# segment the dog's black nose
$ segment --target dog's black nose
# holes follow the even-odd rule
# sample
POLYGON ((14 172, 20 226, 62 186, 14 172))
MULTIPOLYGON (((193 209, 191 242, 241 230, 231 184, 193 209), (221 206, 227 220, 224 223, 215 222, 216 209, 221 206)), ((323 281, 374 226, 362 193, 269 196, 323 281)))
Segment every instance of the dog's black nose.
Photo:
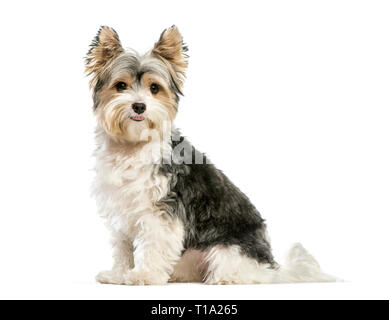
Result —
POLYGON ((134 111, 138 114, 142 114, 146 109, 146 105, 143 103, 133 103, 132 107, 134 111))

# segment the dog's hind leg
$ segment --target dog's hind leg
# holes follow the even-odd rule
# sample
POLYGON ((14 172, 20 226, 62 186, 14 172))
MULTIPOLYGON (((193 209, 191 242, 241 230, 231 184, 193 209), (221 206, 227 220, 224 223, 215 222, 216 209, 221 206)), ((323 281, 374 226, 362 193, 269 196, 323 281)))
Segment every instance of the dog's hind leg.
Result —
POLYGON ((206 267, 205 278, 205 284, 252 284, 267 283, 271 282, 274 276, 274 272, 271 265, 267 263, 260 263, 242 253, 239 246, 235 245, 231 246, 216 246, 209 250, 204 259, 204 266, 206 267))
POLYGON ((273 266, 267 263, 261 263, 252 258, 245 255, 237 245, 225 247, 221 246, 214 246, 208 253, 205 259, 207 267, 205 283, 210 284, 249 284, 272 283, 286 283, 309 282, 332 282, 337 281, 337 279, 322 272, 318 263, 300 244, 295 244, 290 251, 284 266, 273 266))
POLYGON ((191 250, 187 250, 181 257, 179 261, 175 266, 174 271, 170 277, 169 282, 203 282, 203 252, 200 250, 191 250))

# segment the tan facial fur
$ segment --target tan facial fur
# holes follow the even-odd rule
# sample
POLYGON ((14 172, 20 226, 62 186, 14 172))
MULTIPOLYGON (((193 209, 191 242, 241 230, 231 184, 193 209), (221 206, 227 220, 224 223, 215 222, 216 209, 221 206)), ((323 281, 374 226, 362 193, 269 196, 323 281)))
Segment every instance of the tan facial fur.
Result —
POLYGON ((86 73, 92 75, 91 82, 94 100, 94 111, 100 126, 107 134, 113 138, 125 141, 144 141, 145 131, 152 129, 157 131, 160 137, 167 121, 170 125, 177 114, 178 98, 182 88, 184 79, 184 72, 187 66, 186 48, 183 44, 182 38, 177 28, 173 27, 166 30, 162 33, 159 40, 150 52, 140 55, 134 51, 126 51, 122 48, 118 35, 112 28, 102 27, 92 45, 86 60, 86 73), (133 103, 142 103, 146 104, 146 110, 140 115, 145 119, 141 121, 134 120, 137 116, 133 107, 133 103), (120 82, 126 83, 126 88, 118 90, 116 86, 120 82), (154 84, 158 85, 158 92, 151 92, 150 87, 154 84))
POLYGON ((124 74, 111 81, 110 85, 105 87, 97 93, 97 97, 100 102, 98 107, 95 109, 95 113, 100 123, 107 133, 114 137, 127 139, 132 141, 141 135, 143 130, 152 129, 162 131, 164 121, 172 122, 176 115, 176 102, 175 97, 161 80, 157 77, 149 73, 145 73, 139 82, 135 77, 128 74, 124 74), (144 101, 147 108, 145 112, 146 118, 143 122, 134 122, 130 117, 133 113, 131 105, 139 100, 144 101), (115 86, 118 82, 123 82, 127 84, 128 88, 119 93, 115 86), (152 84, 157 84, 159 88, 158 93, 154 94, 149 91, 152 84))
POLYGON ((142 78, 142 86, 144 90, 148 90, 151 86, 154 83, 158 85, 160 89, 158 93, 152 95, 155 99, 159 100, 161 104, 165 106, 167 110, 169 116, 169 120, 172 121, 174 120, 177 112, 177 104, 173 95, 168 88, 165 87, 164 84, 151 74, 145 73, 142 78))

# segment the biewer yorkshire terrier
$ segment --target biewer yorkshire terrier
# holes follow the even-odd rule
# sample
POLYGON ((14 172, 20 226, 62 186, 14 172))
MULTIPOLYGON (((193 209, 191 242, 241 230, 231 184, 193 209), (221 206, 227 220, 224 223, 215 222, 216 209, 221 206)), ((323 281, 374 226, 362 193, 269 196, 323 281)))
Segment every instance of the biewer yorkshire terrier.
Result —
POLYGON ((101 27, 86 56, 86 72, 90 77, 90 84, 93 94, 93 110, 97 119, 96 138, 96 175, 94 190, 100 214, 105 218, 112 235, 114 265, 111 270, 99 273, 96 278, 99 283, 134 285, 161 285, 170 282, 203 282, 207 284, 243 284, 297 282, 334 282, 334 278, 322 272, 316 260, 299 244, 292 247, 284 266, 279 266, 273 258, 264 220, 249 199, 219 170, 187 141, 173 125, 177 111, 188 62, 187 49, 177 28, 173 26, 162 33, 152 49, 142 56, 133 50, 125 50, 122 46, 117 33, 110 27, 101 27))

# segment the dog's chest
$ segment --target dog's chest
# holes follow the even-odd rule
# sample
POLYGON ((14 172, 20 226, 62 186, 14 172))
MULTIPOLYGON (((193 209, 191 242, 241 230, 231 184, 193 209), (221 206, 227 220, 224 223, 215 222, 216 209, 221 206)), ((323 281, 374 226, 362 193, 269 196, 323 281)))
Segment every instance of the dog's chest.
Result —
POLYGON ((169 177, 159 173, 159 164, 153 164, 146 150, 137 153, 115 152, 111 150, 103 149, 96 153, 96 170, 95 193, 100 213, 103 217, 107 218, 110 225, 118 231, 127 232, 131 231, 142 216, 146 214, 158 214, 159 209, 157 208, 156 203, 167 194, 169 187, 169 177))

